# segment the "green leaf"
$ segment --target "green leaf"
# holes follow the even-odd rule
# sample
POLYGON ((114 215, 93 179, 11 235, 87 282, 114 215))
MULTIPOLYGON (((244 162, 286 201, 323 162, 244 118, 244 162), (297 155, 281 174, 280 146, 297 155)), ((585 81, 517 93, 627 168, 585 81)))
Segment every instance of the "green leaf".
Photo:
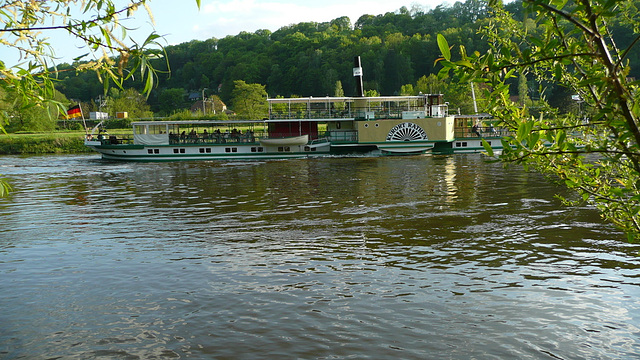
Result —
POLYGON ((538 131, 534 131, 530 133, 530 134, 528 142, 530 148, 533 148, 538 142, 540 138, 540 134, 538 131))
POLYGON ((438 46, 441 52, 444 59, 448 61, 452 60, 451 59, 451 55, 450 48, 446 39, 443 35, 439 33, 437 36, 437 40, 438 46))
POLYGON ((455 62, 455 64, 459 66, 463 66, 471 69, 473 68, 473 64, 470 61, 466 60, 460 60, 455 62))
POLYGON ((488 156, 493 157, 494 155, 493 149, 492 148, 490 144, 484 139, 482 139, 482 143, 483 147, 486 152, 488 156))
POLYGON ((11 188, 11 187, 6 180, 2 179, 0 179, 0 197, 6 197, 12 189, 11 188))
POLYGON ((562 148, 564 143, 565 143, 566 137, 566 132, 563 130, 559 130, 556 136, 556 144, 562 148))

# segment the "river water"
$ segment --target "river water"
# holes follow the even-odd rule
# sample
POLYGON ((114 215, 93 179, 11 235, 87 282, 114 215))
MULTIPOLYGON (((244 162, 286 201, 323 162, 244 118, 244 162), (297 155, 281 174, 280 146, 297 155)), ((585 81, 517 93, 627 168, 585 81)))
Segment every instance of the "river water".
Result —
POLYGON ((640 357, 640 246, 626 243, 622 234, 601 220, 592 208, 564 208, 553 195, 564 192, 537 174, 485 162, 481 155, 356 158, 327 158, 256 162, 115 163, 100 160, 97 155, 29 157, 0 157, 0 171, 16 188, 9 198, 0 200, 0 359, 257 359, 623 359, 640 357))

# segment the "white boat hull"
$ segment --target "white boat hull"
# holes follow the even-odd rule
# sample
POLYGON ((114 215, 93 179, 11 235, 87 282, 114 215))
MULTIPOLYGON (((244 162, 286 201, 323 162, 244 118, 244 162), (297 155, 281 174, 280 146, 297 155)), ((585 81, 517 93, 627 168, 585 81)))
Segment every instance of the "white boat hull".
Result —
POLYGON ((158 161, 199 160, 234 160, 279 159, 298 158, 326 154, 330 151, 328 143, 312 147, 300 145, 286 146, 262 146, 258 144, 232 144, 210 145, 161 145, 157 146, 137 145, 103 145, 98 141, 85 141, 85 145, 100 153, 104 159, 126 161, 158 161))

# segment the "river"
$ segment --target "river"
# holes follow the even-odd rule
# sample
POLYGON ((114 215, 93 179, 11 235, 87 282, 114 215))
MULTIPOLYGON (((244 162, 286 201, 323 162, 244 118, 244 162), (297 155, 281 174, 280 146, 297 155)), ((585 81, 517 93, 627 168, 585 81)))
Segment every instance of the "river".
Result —
POLYGON ((97 155, 0 157, 0 173, 12 182, 15 191, 0 203, 0 358, 7 359, 427 359, 623 359, 640 358, 640 246, 625 242, 623 234, 601 220, 597 212, 587 207, 565 208, 554 194, 567 194, 563 188, 521 168, 486 162, 482 155, 472 155, 356 158, 345 157, 253 162, 122 163, 102 161, 97 155))

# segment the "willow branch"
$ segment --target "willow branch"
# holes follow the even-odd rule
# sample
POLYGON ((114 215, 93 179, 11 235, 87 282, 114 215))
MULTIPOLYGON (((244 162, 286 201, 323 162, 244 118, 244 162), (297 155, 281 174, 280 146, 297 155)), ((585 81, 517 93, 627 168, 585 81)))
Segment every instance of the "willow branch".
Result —
POLYGON ((138 1, 118 11, 112 13, 108 13, 95 19, 81 22, 77 24, 72 24, 55 26, 33 27, 14 28, 10 28, 0 29, 0 32, 15 32, 32 31, 51 30, 55 30, 64 29, 68 30, 88 24, 94 24, 105 21, 107 19, 125 12, 136 8, 142 1, 138 1))

